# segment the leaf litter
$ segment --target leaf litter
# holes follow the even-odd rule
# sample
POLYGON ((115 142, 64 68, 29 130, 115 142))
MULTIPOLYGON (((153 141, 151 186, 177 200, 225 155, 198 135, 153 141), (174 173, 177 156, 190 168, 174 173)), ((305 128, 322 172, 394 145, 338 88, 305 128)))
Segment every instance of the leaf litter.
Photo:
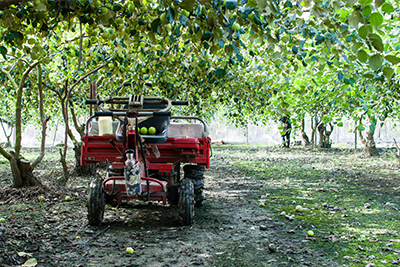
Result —
MULTIPOLYGON (((89 177, 71 177, 71 186, 63 187, 56 186, 50 178, 55 169, 43 163, 38 171, 43 177, 45 187, 16 189, 9 186, 7 180, 0 181, 0 217, 6 220, 0 224, 0 266, 19 266, 34 258, 39 266, 170 266, 356 266, 398 264, 400 248, 398 233, 400 217, 398 213, 399 206, 398 167, 386 157, 368 158, 344 149, 320 150, 306 150, 299 148, 285 150, 269 146, 234 146, 226 145, 213 148, 212 168, 206 171, 204 207, 196 210, 195 224, 191 227, 182 227, 179 223, 176 207, 139 202, 130 202, 124 206, 106 208, 104 223, 98 227, 88 226, 86 216, 86 199, 89 177), (134 249, 133 254, 126 253, 127 246, 134 249), (306 235, 310 229, 315 233, 312 237, 306 235), (71 201, 65 201, 66 195, 71 196, 71 201), (39 201, 41 195, 45 200, 39 201)), ((3 170, 3 177, 10 177, 10 170, 3 170)))

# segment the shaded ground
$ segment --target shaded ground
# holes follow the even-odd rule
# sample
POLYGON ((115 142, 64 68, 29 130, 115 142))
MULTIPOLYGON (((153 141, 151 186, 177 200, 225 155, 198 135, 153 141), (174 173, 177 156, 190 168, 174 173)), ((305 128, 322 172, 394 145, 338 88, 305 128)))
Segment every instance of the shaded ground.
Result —
MULTIPOLYGON (((87 226, 85 202, 88 178, 80 177, 71 178, 71 185, 67 187, 48 186, 44 188, 31 188, 17 190, 7 186, 9 173, 5 167, 0 177, 0 217, 6 220, 0 224, 0 266, 17 266, 34 257, 40 266, 350 266, 354 265, 361 266, 375 262, 380 266, 385 266, 378 254, 389 254, 395 256, 397 243, 387 246, 390 240, 397 239, 397 225, 392 225, 390 229, 383 233, 384 240, 375 233, 370 237, 364 227, 365 220, 355 220, 346 203, 353 206, 354 192, 360 192, 360 195, 371 193, 374 198, 360 203, 370 202, 374 210, 384 201, 383 194, 391 194, 394 201, 379 207, 378 217, 383 218, 381 212, 385 207, 392 218, 397 219, 392 213, 398 204, 398 166, 382 165, 391 160, 386 156, 377 167, 377 171, 387 171, 390 179, 374 174, 370 162, 360 163, 361 154, 357 154, 353 164, 349 164, 350 154, 343 150, 322 151, 307 151, 300 149, 285 150, 269 147, 223 146, 213 148, 212 168, 206 171, 205 195, 207 199, 203 207, 196 210, 194 227, 180 227, 176 207, 140 202, 130 202, 126 207, 107 208, 103 224, 98 227, 87 226), (374 235, 378 241, 368 243, 382 245, 378 252, 366 246, 358 239, 371 239, 374 235), (377 188, 378 183, 387 189, 382 192, 382 199, 369 189, 377 188), (359 223, 351 226, 361 231, 352 231, 350 227, 337 230, 340 225, 351 225, 353 221, 359 223), (303 213, 296 213, 293 208, 300 203, 304 208, 303 213), (306 231, 312 228, 316 233, 315 237, 306 237, 306 231), (360 248, 349 246, 349 240, 358 240, 360 248), (131 247, 135 250, 132 255, 125 252, 126 247, 131 247), (344 196, 343 191, 349 190, 352 194, 344 196), (44 196, 45 201, 39 201, 38 196, 44 196), (356 253, 347 253, 346 248, 356 253), (70 195, 70 202, 64 199, 70 195), (362 182, 358 178, 363 177, 362 182)), ((49 162, 44 162, 37 173, 45 180, 56 178, 55 161, 50 158, 49 162)), ((368 212, 373 209, 361 206, 360 210, 368 212)), ((374 227, 380 231, 390 227, 374 227)), ((387 264, 396 264, 392 258, 387 264)))

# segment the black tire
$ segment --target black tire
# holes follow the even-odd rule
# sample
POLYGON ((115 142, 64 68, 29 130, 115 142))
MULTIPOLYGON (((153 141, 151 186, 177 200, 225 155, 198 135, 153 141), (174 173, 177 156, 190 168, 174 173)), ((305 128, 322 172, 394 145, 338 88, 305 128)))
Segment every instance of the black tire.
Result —
POLYGON ((193 181, 194 187, 194 193, 195 207, 201 207, 204 199, 203 193, 204 185, 204 166, 200 165, 185 165, 184 168, 184 178, 190 179, 193 181))
POLYGON ((180 214, 182 224, 188 226, 192 225, 194 220, 194 187, 193 183, 190 179, 186 179, 184 178, 181 182, 180 186, 179 197, 179 201, 178 203, 180 214))
POLYGON ((94 226, 98 225, 102 222, 104 214, 105 206, 105 193, 102 187, 102 184, 103 180, 99 177, 92 179, 89 190, 89 195, 87 203, 88 213, 88 220, 90 225, 94 226))

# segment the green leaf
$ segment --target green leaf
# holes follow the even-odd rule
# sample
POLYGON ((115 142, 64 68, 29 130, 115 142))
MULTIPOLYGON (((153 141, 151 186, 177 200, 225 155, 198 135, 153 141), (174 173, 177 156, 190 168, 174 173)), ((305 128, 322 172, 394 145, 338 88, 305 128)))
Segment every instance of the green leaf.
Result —
POLYGON ((369 25, 364 25, 360 27, 358 31, 359 34, 361 38, 365 39, 372 30, 369 25))
POLYGON ((369 60, 369 64, 370 68, 376 71, 377 70, 382 67, 382 63, 383 61, 382 57, 378 54, 374 54, 376 55, 371 56, 369 60))
POLYGON ((393 65, 394 63, 394 65, 399 63, 400 62, 400 58, 397 57, 392 55, 389 55, 385 56, 385 59, 392 63, 393 65))
POLYGON ((383 15, 379 12, 375 12, 371 14, 369 19, 371 24, 374 26, 380 26, 383 22, 384 18, 383 20, 383 15))
POLYGON ((162 24, 160 19, 158 18, 154 20, 151 24, 151 28, 152 32, 158 33, 159 31, 159 26, 162 24))
POLYGON ((374 73, 371 71, 367 71, 362 75, 367 78, 371 78, 371 80, 374 76, 374 73))
POLYGON ((182 1, 182 2, 179 6, 184 9, 188 11, 189 12, 191 12, 192 11, 194 6, 196 5, 196 1, 194 0, 184 0, 186 1, 182 1))
POLYGON ((340 122, 338 123, 337 124, 338 127, 343 127, 343 122, 340 122))
POLYGON ((238 4, 238 1, 236 0, 226 0, 225 5, 227 9, 232 10, 236 8, 238 4))
POLYGON ((383 42, 382 41, 381 37, 377 34, 369 34, 369 36, 368 37, 372 44, 378 51, 383 52, 384 50, 383 42))
POLYGON ((392 4, 388 2, 385 2, 381 7, 381 9, 383 12, 390 13, 394 11, 394 8, 392 4))
POLYGON ((362 11, 363 16, 367 17, 368 16, 371 14, 372 10, 371 6, 369 5, 367 6, 365 6, 362 11))
POLYGON ((360 14, 358 10, 357 10, 353 12, 349 19, 349 25, 357 29, 358 27, 358 25, 360 21, 360 14))
POLYGON ((7 50, 4 46, 0 46, 0 54, 2 54, 2 56, 3 56, 5 60, 7 60, 6 55, 7 54, 7 50))
POLYGON ((386 1, 384 0, 375 0, 375 4, 376 8, 378 8, 386 1))
POLYGON ((366 6, 371 4, 373 0, 360 0, 358 1, 360 5, 366 6))
POLYGON ((354 53, 358 53, 356 52, 360 49, 359 48, 363 46, 363 43, 359 42, 355 43, 354 43, 351 49, 353 52, 354 53))
POLYGON ((358 60, 360 60, 362 62, 366 62, 368 60, 369 56, 367 52, 363 50, 359 50, 361 51, 358 51, 357 56, 358 60))
POLYGON ((209 31, 205 31, 201 38, 202 41, 208 41, 213 39, 214 38, 214 34, 209 31))
POLYGON ((166 14, 166 20, 170 23, 172 24, 174 22, 175 16, 175 10, 171 7, 169 7, 166 14))
POLYGON ((393 78, 394 70, 392 68, 386 67, 384 68, 383 69, 383 73, 387 80, 391 80, 392 76, 393 78))

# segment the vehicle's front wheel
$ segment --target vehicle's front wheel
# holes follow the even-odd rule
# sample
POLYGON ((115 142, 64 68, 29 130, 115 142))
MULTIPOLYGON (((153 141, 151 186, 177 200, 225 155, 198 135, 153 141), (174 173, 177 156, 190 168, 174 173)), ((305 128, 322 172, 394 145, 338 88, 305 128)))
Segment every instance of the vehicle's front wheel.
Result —
POLYGON ((182 224, 188 226, 192 225, 194 220, 194 187, 193 183, 190 179, 184 178, 181 182, 180 186, 179 197, 179 203, 178 203, 180 214, 182 224))
POLYGON ((89 224, 93 226, 98 225, 102 222, 104 214, 105 204, 105 193, 102 187, 102 184, 103 180, 99 177, 92 179, 89 190, 89 196, 87 202, 88 214, 88 218, 89 224))
POLYGON ((200 165, 185 165, 184 168, 184 178, 187 178, 192 180, 194 185, 194 189, 195 207, 201 207, 204 199, 203 191, 204 187, 204 166, 200 165))

